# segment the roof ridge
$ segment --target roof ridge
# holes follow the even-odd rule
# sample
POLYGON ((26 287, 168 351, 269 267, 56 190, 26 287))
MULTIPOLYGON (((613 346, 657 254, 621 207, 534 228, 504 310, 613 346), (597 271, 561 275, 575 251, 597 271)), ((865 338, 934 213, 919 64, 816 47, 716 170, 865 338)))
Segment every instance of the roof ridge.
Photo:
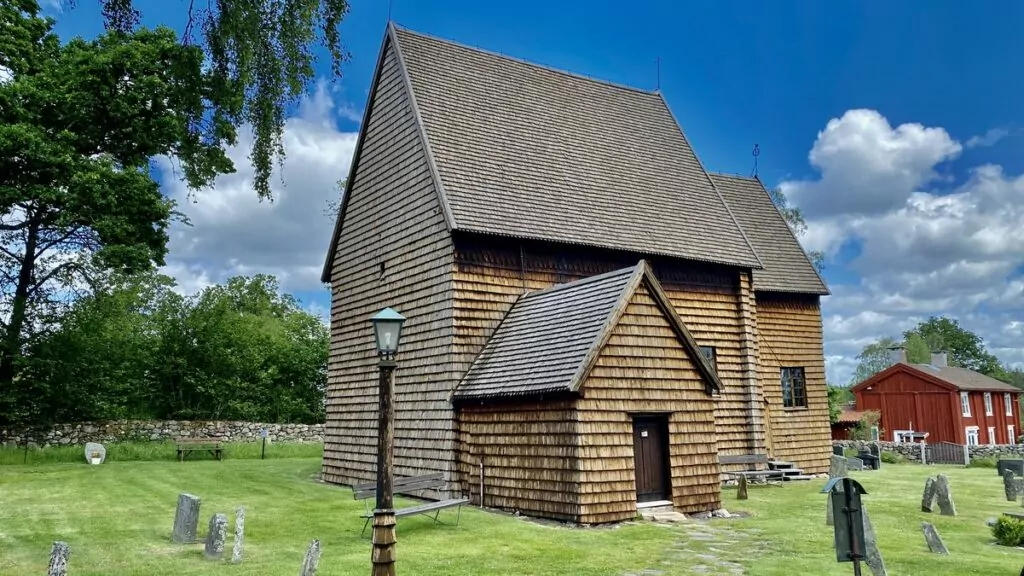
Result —
POLYGON ((708 170, 709 174, 720 177, 724 177, 738 179, 746 181, 760 181, 759 177, 753 176, 745 176, 741 174, 716 171, 708 170))
POLYGON ((397 30, 411 35, 463 49, 525 65, 539 69, 615 88, 638 93, 649 96, 661 95, 659 90, 647 90, 638 87, 590 76, 580 73, 532 61, 491 50, 411 29, 392 22, 392 26, 397 30))
POLYGON ((580 279, 562 283, 543 289, 528 292, 522 295, 522 299, 530 298, 566 289, 575 288, 585 285, 606 280, 615 276, 632 274, 639 266, 643 265, 644 261, 640 260, 638 264, 631 266, 617 269, 597 275, 589 276, 580 279))

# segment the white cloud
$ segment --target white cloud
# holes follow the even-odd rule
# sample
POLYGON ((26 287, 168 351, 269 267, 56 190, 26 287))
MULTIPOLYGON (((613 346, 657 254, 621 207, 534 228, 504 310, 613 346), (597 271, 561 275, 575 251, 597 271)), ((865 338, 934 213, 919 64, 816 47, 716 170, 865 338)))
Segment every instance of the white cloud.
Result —
MULTIPOLYGON (((779 185, 808 216, 808 231, 803 240, 806 246, 833 255, 844 245, 855 255, 843 271, 856 275, 856 282, 831 286, 834 295, 824 300, 826 351, 830 380, 846 384, 856 364, 854 357, 867 344, 883 336, 896 336, 931 315, 948 315, 985 338, 992 352, 1008 363, 1024 362, 1024 326, 1019 321, 1024 311, 1024 176, 1006 174, 1000 166, 982 165, 969 170, 958 182, 941 173, 943 163, 957 156, 963 148, 943 128, 904 123, 894 128, 878 111, 853 110, 829 122, 812 147, 809 157, 821 178, 784 182, 779 185)), ((1002 136, 991 131, 984 137, 993 142, 1002 136)))
POLYGON ((939 176, 933 169, 937 164, 956 157, 962 150, 961 145, 952 139, 944 129, 908 123, 895 128, 878 112, 871 110, 850 110, 840 118, 832 119, 819 134, 809 154, 809 162, 822 173, 820 180, 783 182, 782 189, 811 218, 856 214, 874 215, 902 206, 911 193, 939 176))
POLYGON ((973 136, 966 141, 965 148, 989 147, 994 145, 1004 138, 1009 135, 1009 130, 1005 128, 994 128, 987 131, 985 134, 973 136))
POLYGON ((170 163, 162 162, 165 194, 179 202, 179 209, 187 215, 192 225, 175 224, 170 231, 168 264, 163 271, 176 277, 183 291, 222 281, 230 275, 264 273, 278 275, 283 291, 322 290, 319 278, 334 222, 324 214, 328 201, 337 200, 336 182, 346 176, 358 135, 337 130, 335 105, 325 85, 321 83, 316 91, 302 102, 297 115, 286 120, 284 139, 287 156, 282 170, 275 169, 271 179, 274 201, 259 201, 252 187, 253 169, 247 155, 251 145, 251 133, 245 132, 228 152, 238 172, 217 178, 212 189, 195 193, 195 202, 188 199, 186 186, 172 176, 170 163))

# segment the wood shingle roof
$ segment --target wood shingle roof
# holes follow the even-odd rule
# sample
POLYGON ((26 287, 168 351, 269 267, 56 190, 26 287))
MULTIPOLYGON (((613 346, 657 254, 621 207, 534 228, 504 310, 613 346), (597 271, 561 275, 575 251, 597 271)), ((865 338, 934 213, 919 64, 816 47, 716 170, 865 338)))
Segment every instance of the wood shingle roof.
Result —
POLYGON ((763 269, 753 271, 754 289, 759 291, 792 292, 824 295, 830 292, 759 179, 739 176, 711 173, 712 179, 732 210, 740 225, 756 248, 764 265, 763 269))
POLYGON ((459 400, 531 395, 577 391, 585 379, 612 329, 639 285, 645 282, 705 380, 710 391, 721 387, 718 376, 708 364, 692 337, 675 312, 647 263, 641 261, 635 266, 525 294, 518 299, 496 329, 454 392, 453 399, 459 400))

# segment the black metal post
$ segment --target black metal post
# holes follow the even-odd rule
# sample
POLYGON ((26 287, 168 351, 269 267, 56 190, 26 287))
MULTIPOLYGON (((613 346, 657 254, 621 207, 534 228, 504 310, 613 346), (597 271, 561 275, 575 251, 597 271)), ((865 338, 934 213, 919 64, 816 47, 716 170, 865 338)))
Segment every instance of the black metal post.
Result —
POLYGON ((860 562, 863 557, 859 542, 855 536, 854 523, 854 516, 851 512, 856 511, 853 506, 854 502, 852 493, 855 488, 849 478, 844 478, 843 482, 844 492, 845 508, 847 512, 845 515, 848 527, 848 532, 851 537, 851 548, 850 555, 853 562, 854 572, 854 576, 862 576, 860 562))
POLYGON ((382 358, 379 365, 378 453, 377 464, 376 503, 373 520, 372 576, 395 576, 395 519, 393 507, 393 464, 394 406, 393 373, 397 364, 394 360, 382 358))
POLYGON ((266 436, 263 436, 262 439, 261 460, 265 459, 265 458, 266 436))

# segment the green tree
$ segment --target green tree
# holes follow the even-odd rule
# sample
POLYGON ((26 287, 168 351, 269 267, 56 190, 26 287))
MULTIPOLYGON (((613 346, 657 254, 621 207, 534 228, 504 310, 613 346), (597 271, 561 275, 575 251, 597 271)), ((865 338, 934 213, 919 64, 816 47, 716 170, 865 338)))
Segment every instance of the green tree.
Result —
POLYGON ((932 349, 922 336, 916 332, 911 332, 906 335, 903 343, 909 363, 926 364, 931 362, 931 357, 932 349))
MULTIPOLYGON (((190 0, 185 8, 186 23, 180 39, 181 44, 199 46, 209 59, 210 88, 199 102, 205 106, 204 121, 190 124, 191 132, 200 141, 219 139, 225 126, 246 124, 252 128, 254 137, 250 156, 255 169, 254 186, 260 199, 271 197, 269 182, 275 158, 281 162, 285 154, 282 138, 286 109, 305 93, 316 74, 315 64, 322 55, 330 58, 332 78, 341 78, 342 64, 349 58, 341 40, 339 27, 349 8, 347 0, 211 0, 201 3, 190 0)), ((129 33, 136 29, 142 15, 134 0, 99 0, 109 30, 129 33)), ((66 0, 73 6, 77 0, 66 0)))
MULTIPOLYGON (((807 228, 806 222, 802 212, 799 207, 790 205, 788 199, 780 188, 773 188, 768 191, 772 201, 778 209, 780 213, 798 239, 802 237, 806 232, 807 228)), ((824 254, 820 251, 805 251, 812 263, 819 272, 824 271, 824 254)))
POLYGON ((889 348, 902 344, 892 337, 883 337, 877 341, 866 346, 856 358, 859 362, 851 380, 851 385, 854 385, 868 378, 892 365, 889 348))
POLYGON ((208 114, 208 103, 221 100, 225 91, 215 70, 204 70, 202 49, 181 44, 175 32, 167 28, 131 32, 111 31, 89 41, 76 38, 63 45, 52 31, 53 20, 40 17, 36 0, 18 0, 0 4, 0 66, 9 71, 9 78, 0 84, 0 304, 5 312, 0 347, 0 422, 14 412, 13 405, 32 403, 25 386, 15 386, 26 348, 44 327, 55 304, 65 303, 99 270, 140 271, 162 263, 166 250, 167 228, 174 215, 172 202, 163 197, 149 172, 149 159, 159 155, 176 157, 185 181, 194 188, 208 184, 217 175, 234 169, 223 148, 236 137, 228 118, 208 114))
POLYGON ((827 389, 828 391, 828 402, 830 423, 836 423, 842 411, 843 405, 845 402, 845 388, 829 385, 827 389))
POLYGON ((1006 378, 1002 366, 996 357, 988 352, 980 336, 960 326, 957 320, 939 316, 933 316, 916 327, 904 333, 904 339, 921 338, 931 351, 947 351, 950 365, 961 367, 994 377, 1006 378))

